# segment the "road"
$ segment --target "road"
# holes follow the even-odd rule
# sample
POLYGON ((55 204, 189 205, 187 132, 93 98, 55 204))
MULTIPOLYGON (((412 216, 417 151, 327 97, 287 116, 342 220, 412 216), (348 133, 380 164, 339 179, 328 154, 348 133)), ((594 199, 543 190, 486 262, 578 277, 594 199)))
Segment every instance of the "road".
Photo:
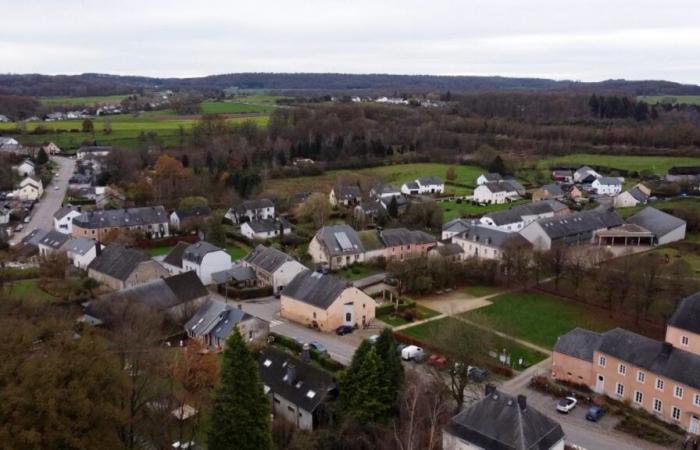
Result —
POLYGON ((54 156, 50 159, 58 165, 58 170, 53 182, 48 186, 44 186, 44 195, 34 207, 32 211, 31 219, 21 232, 15 233, 10 243, 14 245, 20 242, 27 234, 36 229, 41 228, 48 230, 53 229, 53 215, 61 206, 67 190, 69 180, 74 171, 75 165, 75 159, 54 156), (54 188, 58 186, 58 191, 54 188))

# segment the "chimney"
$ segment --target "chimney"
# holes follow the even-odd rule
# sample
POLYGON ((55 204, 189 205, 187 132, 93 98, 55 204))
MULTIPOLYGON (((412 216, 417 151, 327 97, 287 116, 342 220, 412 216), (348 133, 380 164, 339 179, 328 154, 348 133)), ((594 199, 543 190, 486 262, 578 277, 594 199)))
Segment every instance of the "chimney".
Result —
POLYGON ((496 392, 496 388, 493 384, 489 383, 488 382, 485 386, 485 395, 488 396, 496 392))
POLYGON ((665 357, 669 357, 673 349, 673 344, 668 342, 663 342, 662 345, 661 355, 665 357))
POLYGON ((294 365, 295 364, 289 363, 287 364, 286 373, 286 383, 291 386, 295 385, 296 377, 296 369, 294 365))
POLYGON ((518 395, 517 397, 517 401, 521 411, 526 411, 527 407, 527 397, 524 395, 518 395))

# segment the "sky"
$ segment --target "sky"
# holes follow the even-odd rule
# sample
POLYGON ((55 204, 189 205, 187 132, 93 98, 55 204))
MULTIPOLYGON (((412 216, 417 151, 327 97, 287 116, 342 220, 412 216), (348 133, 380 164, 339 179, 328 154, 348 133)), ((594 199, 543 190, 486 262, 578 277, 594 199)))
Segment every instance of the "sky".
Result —
POLYGON ((103 1, 51 0, 0 1, 3 23, 0 29, 0 73, 75 74, 89 72, 166 77, 185 77, 234 72, 321 72, 517 76, 594 81, 609 79, 662 79, 700 85, 700 0, 577 0, 461 0, 391 0, 289 0, 285 1, 193 0, 129 0, 103 1))

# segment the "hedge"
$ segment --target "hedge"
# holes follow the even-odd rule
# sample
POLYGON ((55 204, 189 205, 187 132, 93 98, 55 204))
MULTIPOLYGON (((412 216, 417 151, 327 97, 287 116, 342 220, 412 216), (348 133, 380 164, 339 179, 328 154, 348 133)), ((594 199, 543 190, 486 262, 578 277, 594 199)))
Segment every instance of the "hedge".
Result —
POLYGON ((0 276, 3 280, 8 282, 15 281, 38 278, 40 274, 40 269, 37 267, 27 268, 23 269, 11 267, 5 268, 0 268, 0 276))
POLYGON ((397 309, 395 303, 389 303, 379 306, 375 308, 375 316, 379 316, 386 315, 390 314, 394 312, 401 312, 406 310, 411 309, 416 307, 416 302, 413 300, 404 299, 404 301, 399 304, 397 309))
POLYGON ((268 297, 273 295, 273 290, 272 286, 267 286, 251 288, 245 288, 241 289, 233 287, 229 287, 227 289, 222 285, 218 287, 218 291, 220 294, 225 295, 229 298, 234 298, 243 300, 247 299, 263 297, 268 297))
MULTIPOLYGON (((333 372, 337 372, 345 368, 342 364, 334 360, 325 354, 318 351, 310 347, 309 351, 311 359, 317 363, 326 370, 333 372)), ((303 345, 295 340, 279 334, 270 332, 272 333, 268 334, 274 338, 274 343, 293 351, 298 354, 303 350, 303 345)))

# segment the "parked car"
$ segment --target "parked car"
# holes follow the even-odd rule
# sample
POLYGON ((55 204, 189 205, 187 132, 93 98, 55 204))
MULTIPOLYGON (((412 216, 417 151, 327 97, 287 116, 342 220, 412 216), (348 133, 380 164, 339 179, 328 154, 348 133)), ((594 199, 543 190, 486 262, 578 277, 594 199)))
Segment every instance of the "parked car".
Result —
POLYGON ((432 354, 428 359, 428 364, 438 369, 443 369, 447 364, 447 359, 443 356, 436 354, 432 354))
POLYGON ((340 336, 341 336, 352 333, 353 332, 353 328, 351 326, 347 325, 340 325, 336 330, 336 334, 340 336))
POLYGON ((557 403, 556 410, 559 412, 567 414, 575 408, 577 404, 577 400, 573 397, 567 397, 562 399, 557 403))
POLYGON ((317 341, 309 341, 309 346, 320 353, 327 353, 327 350, 325 346, 321 343, 317 341))
POLYGON ((26 224, 30 222, 31 220, 31 216, 26 216, 23 221, 26 224))
POLYGON ((417 362, 421 361, 424 355, 423 349, 414 345, 410 345, 401 350, 401 355, 402 359, 406 361, 413 360, 417 362))
POLYGON ((369 343, 375 345, 379 337, 379 335, 375 335, 377 334, 370 336, 368 339, 369 343))
POLYGON ((586 414, 585 418, 590 421, 594 422, 598 422, 601 419, 604 414, 604 412, 602 408, 596 406, 592 406, 588 411, 586 414))
POLYGON ((467 375, 472 381, 479 382, 485 381, 489 374, 489 370, 473 366, 469 366, 467 370, 467 375))

